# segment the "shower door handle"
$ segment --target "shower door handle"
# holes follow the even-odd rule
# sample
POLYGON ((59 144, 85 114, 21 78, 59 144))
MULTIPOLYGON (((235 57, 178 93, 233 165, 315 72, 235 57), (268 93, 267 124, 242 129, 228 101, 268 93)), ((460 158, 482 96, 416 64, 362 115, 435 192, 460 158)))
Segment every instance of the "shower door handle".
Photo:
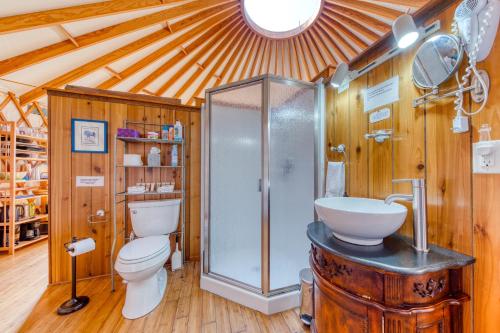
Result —
POLYGON ((258 182, 258 192, 262 192, 262 179, 259 179, 258 182))

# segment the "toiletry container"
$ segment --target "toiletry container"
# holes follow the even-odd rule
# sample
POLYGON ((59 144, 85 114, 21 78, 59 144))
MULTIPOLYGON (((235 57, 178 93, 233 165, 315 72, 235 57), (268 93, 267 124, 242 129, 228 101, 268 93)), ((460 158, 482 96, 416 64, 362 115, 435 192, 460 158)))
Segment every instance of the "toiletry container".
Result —
POLYGON ((123 164, 126 166, 141 166, 143 165, 141 157, 141 155, 137 154, 124 154, 123 160, 123 164))
POLYGON ((156 167, 160 166, 161 162, 160 149, 156 147, 152 147, 150 150, 150 152, 148 154, 148 166, 151 166, 156 167))
POLYGON ((182 126, 182 124, 177 120, 174 126, 174 140, 177 141, 181 141, 183 136, 182 131, 183 131, 182 126))
POLYGON ((172 149, 171 162, 171 166, 176 167, 177 167, 178 163, 178 150, 177 145, 173 145, 172 149))

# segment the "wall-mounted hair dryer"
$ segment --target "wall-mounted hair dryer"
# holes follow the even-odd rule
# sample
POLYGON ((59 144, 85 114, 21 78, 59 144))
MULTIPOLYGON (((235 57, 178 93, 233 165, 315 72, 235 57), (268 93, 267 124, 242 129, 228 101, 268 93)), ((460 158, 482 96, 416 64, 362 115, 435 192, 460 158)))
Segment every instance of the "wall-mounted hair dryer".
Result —
POLYGON ((474 62, 480 62, 486 59, 492 49, 499 23, 500 15, 500 0, 465 0, 457 7, 454 18, 459 34, 463 41, 465 46, 465 50, 474 62))

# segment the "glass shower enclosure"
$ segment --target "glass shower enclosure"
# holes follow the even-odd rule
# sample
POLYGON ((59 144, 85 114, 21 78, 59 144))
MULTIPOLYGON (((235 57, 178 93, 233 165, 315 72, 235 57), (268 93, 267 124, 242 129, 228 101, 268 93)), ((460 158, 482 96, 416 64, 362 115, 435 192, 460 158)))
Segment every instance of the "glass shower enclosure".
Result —
MULTIPOLYGON (((252 79, 219 87, 207 91, 202 123, 203 150, 202 169, 202 238, 203 256, 202 289, 204 285, 203 277, 218 281, 218 288, 209 291, 221 294, 220 289, 227 285, 234 291, 240 289, 260 296, 269 297, 297 290, 299 283, 299 271, 308 266, 309 243, 306 236, 306 226, 314 220, 314 200, 319 196, 322 165, 322 123, 320 113, 320 85, 266 75, 252 79)), ((242 303, 240 297, 235 297, 235 301, 242 303)))

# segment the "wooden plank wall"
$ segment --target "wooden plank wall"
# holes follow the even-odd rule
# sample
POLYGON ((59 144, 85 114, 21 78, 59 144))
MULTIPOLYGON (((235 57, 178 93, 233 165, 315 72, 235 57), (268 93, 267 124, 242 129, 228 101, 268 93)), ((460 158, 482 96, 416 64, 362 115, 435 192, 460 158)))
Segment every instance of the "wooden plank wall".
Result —
MULTIPOLYGON (((473 175, 471 165, 472 143, 478 140, 477 130, 481 124, 488 123, 493 127, 492 139, 500 140, 500 69, 497 62, 500 57, 500 40, 497 36, 493 52, 486 61, 477 67, 488 69, 492 84, 488 107, 481 115, 472 117, 473 131, 463 134, 453 134, 450 129, 455 113, 452 99, 414 109, 411 104, 412 100, 420 94, 411 81, 411 66, 417 47, 399 56, 352 82, 348 90, 339 94, 328 88, 327 97, 327 126, 328 146, 346 144, 348 149, 347 174, 348 195, 353 196, 383 198, 390 193, 410 193, 411 189, 408 185, 391 184, 391 179, 426 177, 428 201, 428 230, 430 242, 444 247, 475 256, 478 260, 473 269, 464 271, 466 287, 473 300, 464 310, 465 332, 487 333, 497 331, 497 324, 500 313, 500 285, 497 280, 500 275, 500 175, 473 175), (363 90, 396 75, 400 75, 400 101, 389 106, 392 112, 391 118, 376 124, 369 124, 367 115, 363 113, 363 90), (394 139, 380 144, 366 140, 362 135, 376 129, 393 129, 394 139)), ((443 32, 449 32, 456 4, 437 16, 429 19, 428 23, 440 18, 443 32)), ((401 232, 411 235, 412 228, 410 215, 401 232)), ((341 155, 327 151, 329 160, 341 160, 341 155)), ((353 67, 360 68, 372 59, 362 59, 353 67)), ((457 86, 451 79, 444 87, 457 86)), ((476 108, 468 103, 467 108, 476 108)))
MULTIPOLYGON (((200 204, 200 153, 201 141, 199 108, 190 108, 178 105, 154 105, 142 102, 132 103, 115 100, 111 98, 70 94, 49 94, 50 172, 50 265, 50 283, 58 283, 70 281, 70 258, 63 248, 63 244, 73 237, 93 237, 96 242, 96 250, 78 257, 77 272, 79 278, 86 278, 109 274, 110 270, 109 260, 111 251, 112 231, 111 223, 96 224, 91 227, 87 224, 87 216, 94 213, 99 209, 104 209, 108 214, 107 220, 111 220, 113 192, 112 186, 113 168, 113 137, 116 133, 117 128, 122 127, 126 119, 144 123, 161 124, 172 123, 178 119, 185 127, 184 132, 186 143, 186 259, 198 261, 200 249, 200 204), (71 122, 72 118, 103 120, 108 121, 108 136, 109 154, 71 153, 71 122), (98 188, 77 188, 75 184, 77 175, 105 176, 105 186, 98 188)), ((129 183, 150 182, 162 179, 175 180, 177 189, 181 187, 181 172, 170 169, 129 169, 127 175, 129 183)), ((141 154, 145 163, 151 144, 131 144, 128 151, 141 154)), ((162 165, 170 164, 171 148, 163 144, 162 165)), ((124 191, 124 169, 118 169, 117 185, 118 191, 124 191)), ((123 221, 124 202, 117 207, 117 221, 123 221)), ((124 143, 116 145, 119 164, 124 152, 124 143)), ((136 125, 141 132, 154 129, 147 125, 136 125)), ((173 198, 173 195, 161 195, 147 199, 173 198)), ((123 238, 118 236, 117 252, 123 244, 123 238)), ((118 235, 123 234, 123 223, 118 223, 118 235)), ((171 236, 172 249, 175 244, 175 237, 171 236)), ((140 197, 132 197, 136 200, 144 199, 140 197)))

